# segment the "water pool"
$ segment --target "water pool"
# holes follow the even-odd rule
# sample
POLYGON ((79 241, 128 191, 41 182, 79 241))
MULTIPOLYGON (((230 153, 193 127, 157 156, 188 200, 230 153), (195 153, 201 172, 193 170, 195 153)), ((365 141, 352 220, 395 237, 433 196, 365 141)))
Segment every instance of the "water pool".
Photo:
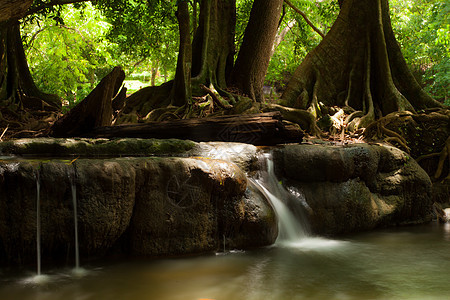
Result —
POLYGON ((294 243, 281 243, 270 247, 247 251, 233 251, 191 258, 110 262, 103 264, 84 266, 86 272, 73 274, 71 270, 48 270, 43 265, 43 273, 47 274, 38 284, 30 279, 31 273, 27 274, 1 270, 0 295, 1 300, 18 299, 81 299, 85 300, 92 299, 215 299, 219 300, 244 299, 444 299, 450 299, 450 224, 430 224, 425 226, 403 227, 376 231, 347 236, 337 240, 309 237, 294 243))

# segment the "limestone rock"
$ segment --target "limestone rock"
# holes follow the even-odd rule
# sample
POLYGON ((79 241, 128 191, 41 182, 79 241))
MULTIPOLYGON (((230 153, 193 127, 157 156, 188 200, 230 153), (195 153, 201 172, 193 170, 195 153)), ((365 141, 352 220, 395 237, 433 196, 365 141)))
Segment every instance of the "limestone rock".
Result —
POLYGON ((57 262, 72 261, 74 250, 74 222, 72 198, 72 181, 75 185, 78 216, 80 253, 83 260, 113 254, 140 256, 160 256, 183 255, 215 251, 223 248, 223 239, 228 247, 241 248, 270 245, 277 237, 277 225, 272 209, 265 199, 253 195, 247 188, 247 177, 236 164, 210 158, 128 157, 96 159, 83 158, 72 160, 54 159, 50 160, 12 159, 0 161, 0 264, 30 264, 36 262, 37 186, 39 181, 42 259, 57 262))
POLYGON ((396 148, 382 145, 354 144, 346 146, 318 145, 286 145, 275 150, 274 156, 276 173, 286 179, 286 183, 303 192, 310 209, 309 217, 313 231, 322 234, 333 234, 366 230, 381 226, 424 222, 430 218, 431 198, 431 182, 429 177, 423 169, 406 153, 396 148))
POLYGON ((258 148, 250 144, 226 142, 202 142, 198 143, 187 140, 169 139, 145 139, 137 138, 103 139, 73 138, 24 138, 22 139, 12 140, 0 142, 0 155, 8 155, 42 157, 92 157, 96 158, 103 157, 137 156, 170 156, 193 157, 205 157, 224 160, 233 162, 246 171, 256 168, 257 154, 258 148))

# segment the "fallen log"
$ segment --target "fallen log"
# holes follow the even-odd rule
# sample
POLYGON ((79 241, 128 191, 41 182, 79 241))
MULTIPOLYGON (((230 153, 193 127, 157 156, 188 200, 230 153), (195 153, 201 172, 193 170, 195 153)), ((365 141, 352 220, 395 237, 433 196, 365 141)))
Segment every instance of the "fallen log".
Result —
POLYGON ((142 124, 125 125, 98 127, 91 132, 82 136, 93 138, 157 138, 162 139, 169 138, 186 139, 198 142, 215 141, 247 143, 257 145, 273 145, 282 143, 301 142, 304 133, 298 126, 282 121, 281 113, 277 112, 248 115, 233 115, 196 119, 175 120, 159 122, 150 122, 142 124))

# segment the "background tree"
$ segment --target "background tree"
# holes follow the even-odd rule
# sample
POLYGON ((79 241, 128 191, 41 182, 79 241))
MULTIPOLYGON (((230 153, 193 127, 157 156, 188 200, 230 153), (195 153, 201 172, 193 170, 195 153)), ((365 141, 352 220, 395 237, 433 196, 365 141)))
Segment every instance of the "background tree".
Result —
MULTIPOLYGON (((106 35, 106 39, 111 43, 117 45, 117 51, 120 55, 121 65, 128 74, 133 74, 136 70, 147 71, 152 71, 155 76, 160 68, 165 74, 172 74, 175 70, 178 47, 178 23, 174 12, 176 11, 175 1, 138 1, 116 0, 95 1, 95 7, 102 12, 107 22, 111 25, 106 35)), ((156 77, 152 77, 154 82, 156 77)))
POLYGON ((244 37, 233 71, 233 84, 252 99, 261 102, 264 98, 262 90, 266 73, 272 53, 272 50, 279 23, 283 2, 282 0, 265 1, 263 0, 255 0, 252 7, 249 21, 246 28, 244 37))
POLYGON ((296 108, 307 109, 315 116, 321 115, 319 103, 329 106, 349 106, 361 112, 353 114, 354 124, 358 127, 365 127, 377 118, 395 111, 421 109, 440 105, 425 93, 412 75, 406 64, 392 30, 389 14, 388 0, 359 0, 344 0, 341 9, 339 16, 330 31, 317 48, 310 52, 295 72, 282 97, 287 104, 296 108))
POLYGON ((83 7, 78 9, 70 5, 65 5, 62 9, 58 18, 47 16, 40 19, 34 19, 22 25, 22 37, 32 76, 41 90, 61 96, 65 106, 70 103, 70 107, 83 99, 114 66, 122 63, 121 56, 118 52, 118 45, 110 42, 104 36, 111 26, 100 13, 89 2, 83 7))
MULTIPOLYGON (((59 97, 55 95, 42 92, 36 85, 31 75, 24 50, 20 33, 19 22, 13 18, 4 22, 0 34, 0 101, 12 111, 27 107, 35 109, 39 109, 50 108, 57 109, 62 105, 59 97)), ((65 0, 49 2, 38 0, 33 3, 26 13, 19 15, 23 18, 29 16, 34 16, 38 12, 50 12, 60 9, 59 5, 74 2, 82 2, 79 0, 69 1, 65 0)), ((27 7, 18 2, 17 8, 27 7)))
MULTIPOLYGON (((207 93, 213 94, 217 104, 224 106, 220 101, 224 101, 221 95, 226 96, 233 103, 233 96, 226 91, 228 78, 233 66, 235 21, 236 15, 235 0, 220 1, 216 0, 203 0, 198 3, 199 7, 198 25, 192 33, 192 56, 190 88, 194 97, 203 96, 207 93)), ((174 85, 183 86, 179 81, 188 78, 175 73, 175 80, 154 88, 150 87, 141 90, 131 96, 127 100, 123 111, 125 115, 132 114, 128 117, 122 118, 123 121, 133 120, 134 115, 148 119, 160 119, 166 115, 183 118, 193 115, 192 104, 187 98, 178 96, 174 98, 174 91, 180 90, 174 85), (174 104, 179 108, 171 107, 167 108, 168 104, 174 104)), ((198 20, 193 14, 198 9, 191 6, 190 12, 193 19, 198 20)), ((196 7, 197 1, 190 3, 196 7)), ((183 37, 183 42, 187 41, 187 37, 183 37)), ((178 69, 180 73, 182 69, 178 69)), ((180 52, 178 58, 180 59, 180 52)))
POLYGON ((450 104, 449 94, 450 78, 450 26, 449 22, 450 4, 448 1, 438 0, 428 0, 416 2, 401 0, 391 0, 391 16, 393 24, 393 28, 398 42, 400 43, 403 55, 413 73, 425 90, 435 98, 450 104))
POLYGON ((14 110, 17 107, 29 106, 46 107, 52 106, 56 108, 61 104, 58 96, 43 93, 36 86, 29 70, 20 34, 19 23, 16 21, 10 21, 4 25, 0 31, 0 100, 4 105, 9 106, 14 110), (43 101, 41 104, 39 100, 43 101))
MULTIPOLYGON (((271 59, 265 81, 265 85, 276 87, 276 91, 283 91, 292 74, 298 66, 298 63, 304 59, 306 55, 316 47, 321 42, 322 37, 315 32, 305 21, 301 15, 284 3, 282 17, 277 36, 286 28, 290 28, 279 42, 274 49, 274 53, 271 59)), ((308 16, 309 20, 325 34, 329 31, 339 12, 339 6, 337 1, 333 0, 316 1, 294 0, 289 1, 308 16)))

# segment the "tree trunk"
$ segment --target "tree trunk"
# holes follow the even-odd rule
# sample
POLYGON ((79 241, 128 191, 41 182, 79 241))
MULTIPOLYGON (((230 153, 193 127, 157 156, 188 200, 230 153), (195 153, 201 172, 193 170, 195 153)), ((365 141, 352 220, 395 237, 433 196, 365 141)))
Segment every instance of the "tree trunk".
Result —
POLYGON ((182 106, 190 102, 192 93, 191 88, 191 75, 192 53, 190 34, 190 17, 188 3, 186 0, 181 0, 178 5, 178 9, 176 14, 179 25, 179 35, 180 41, 176 72, 173 86, 170 97, 171 105, 176 106, 182 106))
POLYGON ((61 105, 60 97, 41 92, 36 86, 30 72, 26 58, 20 34, 19 23, 15 22, 5 23, 0 30, 0 101, 6 102, 17 105, 21 107, 31 102, 35 106, 37 102, 41 103, 41 109, 51 106, 54 109, 59 109, 61 105))
MULTIPOLYGON (((128 115, 135 115, 140 118, 144 118, 152 111, 169 105, 182 106, 191 102, 190 95, 191 91, 195 96, 202 96, 206 93, 200 88, 201 84, 212 88, 222 95, 232 98, 225 90, 233 66, 234 48, 235 14, 235 0, 200 0, 193 3, 200 2, 200 10, 198 26, 195 31, 192 46, 192 66, 189 61, 191 48, 189 36, 189 13, 186 1, 180 1, 178 11, 178 17, 180 25, 180 50, 178 58, 175 80, 159 87, 147 87, 130 96, 127 100, 123 112, 123 117, 119 117, 119 123, 128 121, 128 115), (170 93, 165 94, 169 86, 173 86, 170 93), (187 72, 191 66, 191 73, 187 72)), ((189 106, 186 114, 189 115, 189 106)))
POLYGON ((156 82, 156 77, 158 73, 159 69, 159 62, 155 62, 153 66, 151 68, 151 81, 150 79, 151 86, 155 86, 156 82))
POLYGON ((199 88, 199 83, 208 86, 212 84, 216 89, 223 89, 227 87, 233 65, 234 55, 235 49, 234 42, 236 15, 236 0, 202 0, 200 6, 199 25, 194 36, 193 47, 193 62, 192 66, 193 88, 198 94, 204 94, 199 88))
POLYGON ((408 69, 392 31, 389 13, 388 0, 344 0, 341 4, 341 11, 330 31, 316 48, 310 52, 295 72, 282 97, 290 106, 303 109, 308 109, 315 117, 320 115, 320 102, 328 106, 343 106, 347 105, 363 112, 363 118, 355 119, 353 123, 357 127, 365 127, 375 119, 395 111, 419 109, 441 105, 424 93, 408 69))
POLYGON ((238 55, 233 72, 233 82, 235 86, 254 100, 261 102, 264 98, 262 90, 265 77, 271 56, 270 57, 279 22, 283 0, 255 0, 251 11, 250 18, 244 36, 243 42, 238 55))

